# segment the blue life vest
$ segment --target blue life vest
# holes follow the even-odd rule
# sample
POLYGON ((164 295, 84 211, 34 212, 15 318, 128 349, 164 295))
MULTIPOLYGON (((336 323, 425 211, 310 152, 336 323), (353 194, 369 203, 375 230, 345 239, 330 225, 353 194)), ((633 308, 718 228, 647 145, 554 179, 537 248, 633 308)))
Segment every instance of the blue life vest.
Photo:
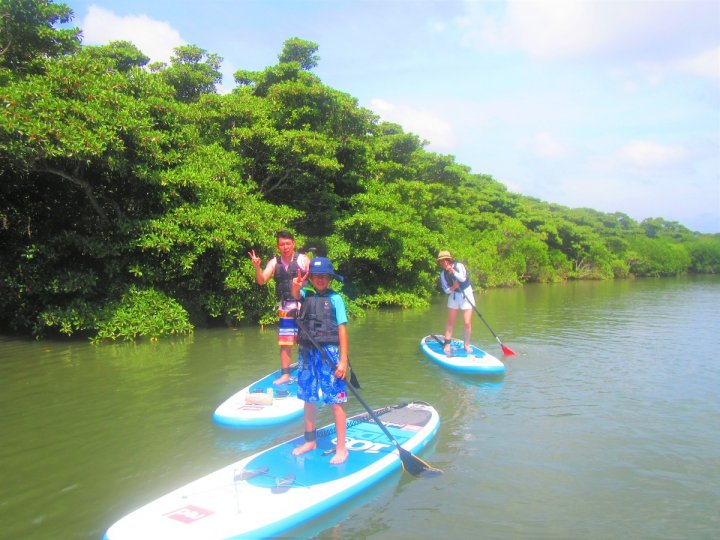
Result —
MULTIPOLYGON (((464 281, 460 281, 455 278, 454 274, 446 270, 442 270, 444 275, 446 284, 451 285, 453 281, 458 281, 460 287, 463 291, 472 285, 470 279, 469 274, 470 273, 466 274, 466 278, 464 281)), ((458 271, 457 263, 453 263, 453 268, 457 273, 458 271)))

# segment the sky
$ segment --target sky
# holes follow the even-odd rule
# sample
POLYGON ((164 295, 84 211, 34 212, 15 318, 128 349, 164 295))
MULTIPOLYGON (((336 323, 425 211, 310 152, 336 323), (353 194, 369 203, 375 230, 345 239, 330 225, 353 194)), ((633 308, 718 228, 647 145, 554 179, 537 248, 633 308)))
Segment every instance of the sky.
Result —
POLYGON ((284 41, 295 36, 318 44, 319 64, 313 71, 325 84, 357 98, 359 105, 427 140, 427 151, 451 155, 474 173, 490 175, 513 192, 570 207, 589 207, 605 212, 623 212, 638 221, 659 216, 705 233, 720 233, 720 0, 242 0, 65 0, 76 15, 72 23, 82 29, 84 45, 102 44, 115 40, 129 40, 154 61, 168 61, 175 47, 191 43, 224 58, 222 92, 234 88, 233 73, 239 69, 260 70, 277 63, 284 41))

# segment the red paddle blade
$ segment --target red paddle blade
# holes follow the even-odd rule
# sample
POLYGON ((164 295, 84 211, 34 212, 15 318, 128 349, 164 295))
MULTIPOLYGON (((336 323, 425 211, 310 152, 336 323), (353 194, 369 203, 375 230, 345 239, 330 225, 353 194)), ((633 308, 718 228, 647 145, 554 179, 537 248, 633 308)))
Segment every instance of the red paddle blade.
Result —
POLYGON ((509 356, 513 356, 518 354, 504 344, 501 344, 501 348, 504 355, 509 356))

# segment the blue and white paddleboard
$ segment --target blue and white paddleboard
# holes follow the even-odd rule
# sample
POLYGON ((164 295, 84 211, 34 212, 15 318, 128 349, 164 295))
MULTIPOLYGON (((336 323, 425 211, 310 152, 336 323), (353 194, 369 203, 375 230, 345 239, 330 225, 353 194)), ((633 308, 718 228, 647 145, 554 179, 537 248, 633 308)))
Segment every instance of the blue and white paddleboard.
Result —
POLYGON ((303 415, 304 402, 297 397, 297 364, 292 364, 290 381, 284 384, 276 385, 272 383, 282 375, 280 369, 274 372, 242 389, 218 406, 213 415, 214 422, 224 427, 241 428, 255 428, 271 426, 287 422, 303 415))
MULTIPOLYGON (((304 440, 301 436, 241 460, 184 486, 125 516, 105 531, 104 540, 139 540, 148 539, 203 540, 245 538, 266 538, 280 535, 333 508, 401 468, 401 461, 396 447, 377 424, 365 413, 348 418, 346 442, 350 457, 341 465, 330 465, 335 439, 334 424, 317 430, 317 449, 298 456, 292 454, 293 449, 303 444, 304 440)), ((402 448, 415 453, 425 447, 437 432, 440 420, 436 410, 426 403, 411 403, 374 410, 376 414, 402 448)))
POLYGON ((422 338, 420 345, 424 354, 437 363, 451 370, 462 373, 471 374, 499 376, 505 374, 505 366, 500 360, 479 348, 471 344, 472 353, 465 352, 463 340, 451 339, 451 356, 446 355, 443 350, 444 335, 431 334, 422 338))

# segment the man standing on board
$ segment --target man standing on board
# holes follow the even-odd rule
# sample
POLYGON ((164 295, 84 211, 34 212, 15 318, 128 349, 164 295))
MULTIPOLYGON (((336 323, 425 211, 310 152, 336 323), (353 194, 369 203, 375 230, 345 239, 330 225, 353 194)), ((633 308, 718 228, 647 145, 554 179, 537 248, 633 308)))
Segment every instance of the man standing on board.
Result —
POLYGON ((305 274, 309 267, 309 259, 303 254, 296 254, 294 237, 290 232, 283 230, 277 233, 277 248, 280 254, 269 261, 263 270, 261 267, 261 260, 252 249, 248 254, 255 269, 257 283, 264 286, 271 277, 275 279, 276 293, 278 300, 278 310, 279 320, 278 343, 280 350, 281 375, 273 384, 284 384, 290 380, 290 367, 292 356, 292 347, 296 344, 297 334, 297 326, 294 315, 300 309, 300 303, 291 295, 292 281, 298 274, 299 269, 305 274))

